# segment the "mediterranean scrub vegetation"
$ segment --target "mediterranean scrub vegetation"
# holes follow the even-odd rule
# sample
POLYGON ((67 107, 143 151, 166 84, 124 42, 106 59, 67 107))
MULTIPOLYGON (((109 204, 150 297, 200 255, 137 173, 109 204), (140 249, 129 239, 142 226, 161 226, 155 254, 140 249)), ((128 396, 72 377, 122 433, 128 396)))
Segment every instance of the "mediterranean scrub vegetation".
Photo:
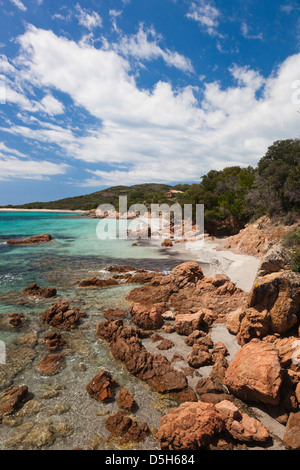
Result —
POLYGON ((203 176, 198 184, 181 184, 174 186, 159 184, 142 184, 129 187, 123 186, 117 186, 87 195, 43 203, 39 202, 9 207, 24 208, 87 210, 96 209, 98 205, 106 203, 111 204, 118 210, 118 198, 122 195, 128 195, 128 204, 142 203, 148 206, 153 203, 205 204, 205 226, 208 232, 217 235, 228 235, 237 233, 247 223, 255 220, 263 215, 277 218, 286 225, 292 225, 299 215, 300 199, 300 139, 289 139, 274 142, 260 160, 256 168, 250 166, 243 168, 238 166, 228 167, 220 171, 213 170, 203 176))

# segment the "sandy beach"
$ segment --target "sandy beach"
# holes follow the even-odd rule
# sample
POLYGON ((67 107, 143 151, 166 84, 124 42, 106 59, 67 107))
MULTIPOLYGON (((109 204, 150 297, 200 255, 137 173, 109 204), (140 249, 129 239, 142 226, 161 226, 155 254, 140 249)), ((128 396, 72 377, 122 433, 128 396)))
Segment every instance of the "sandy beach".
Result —
POLYGON ((22 209, 4 208, 0 208, 0 212, 36 212, 55 213, 84 213, 87 211, 75 210, 76 211, 70 210, 60 210, 40 209, 22 209))

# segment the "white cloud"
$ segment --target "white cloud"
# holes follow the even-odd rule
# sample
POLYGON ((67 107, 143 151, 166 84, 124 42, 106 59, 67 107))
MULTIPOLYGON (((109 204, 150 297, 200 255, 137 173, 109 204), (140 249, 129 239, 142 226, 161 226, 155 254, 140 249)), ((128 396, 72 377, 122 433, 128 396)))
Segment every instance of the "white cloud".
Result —
POLYGON ((187 18, 191 19, 197 22, 206 30, 209 35, 214 36, 221 36, 217 30, 221 16, 220 11, 211 3, 206 0, 198 0, 198 2, 192 2, 190 6, 189 12, 186 14, 187 18))
POLYGON ((18 8, 22 11, 26 11, 27 9, 27 7, 20 1, 22 0, 10 0, 11 2, 12 3, 18 8))
POLYGON ((161 58, 165 61, 167 65, 175 67, 186 72, 193 72, 193 67, 190 60, 175 51, 173 52, 168 49, 164 50, 158 45, 162 38, 158 35, 153 27, 145 29, 142 23, 139 26, 139 30, 136 35, 127 36, 123 36, 119 43, 114 45, 114 49, 127 57, 132 56, 138 59, 151 60, 161 58))
POLYGON ((263 33, 254 34, 252 33, 251 32, 247 24, 244 21, 241 26, 241 32, 244 38, 247 39, 258 39, 263 40, 263 33))
MULTIPOLYGON (((85 161, 89 174, 83 184, 93 186, 158 181, 170 182, 179 181, 185 182, 199 180, 201 175, 212 169, 221 169, 228 165, 254 166, 274 140, 297 137, 299 133, 299 121, 298 106, 292 103, 293 83, 299 79, 300 53, 289 57, 268 77, 263 77, 258 71, 235 64, 230 69, 235 84, 225 89, 217 82, 207 83, 203 76, 203 100, 198 102, 193 86, 175 90, 170 83, 159 81, 152 90, 140 89, 136 84, 129 61, 120 55, 119 51, 110 48, 97 49, 90 45, 75 42, 46 31, 31 27, 20 39, 21 50, 18 59, 19 72, 26 81, 43 90, 56 90, 68 94, 76 105, 83 108, 99 121, 99 126, 84 130, 79 135, 72 129, 62 125, 40 122, 34 127, 29 124, 22 126, 11 125, 1 129, 17 136, 47 145, 56 145, 70 158, 85 161), (101 169, 101 163, 111 164, 111 171, 101 169), (94 170, 89 169, 89 163, 99 164, 99 168, 94 170)), ((144 57, 148 50, 145 43, 144 57)), ((22 98, 15 96, 16 102, 22 98)))
POLYGON ((40 180, 47 179, 52 176, 65 174, 69 166, 65 164, 59 164, 46 161, 39 161, 27 158, 24 154, 16 150, 8 148, 3 142, 0 142, 0 181, 6 181, 18 179, 27 179, 40 180))
POLYGON ((77 17, 80 25, 81 25, 85 27, 90 31, 91 31, 96 28, 102 26, 102 19, 98 13, 93 11, 91 12, 81 8, 80 4, 76 4, 75 8, 77 13, 77 17))
POLYGON ((65 113, 64 112, 64 107, 61 102, 54 98, 51 94, 47 94, 41 101, 40 106, 41 104, 41 110, 45 112, 47 114, 52 116, 65 113))

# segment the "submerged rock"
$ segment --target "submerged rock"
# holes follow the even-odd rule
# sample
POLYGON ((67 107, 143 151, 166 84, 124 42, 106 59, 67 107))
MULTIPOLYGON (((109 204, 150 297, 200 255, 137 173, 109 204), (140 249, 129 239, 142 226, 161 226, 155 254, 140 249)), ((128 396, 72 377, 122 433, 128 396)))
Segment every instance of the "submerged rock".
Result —
POLYGON ((96 277, 93 277, 86 280, 84 280, 79 283, 79 287, 95 287, 99 288, 115 286, 119 284, 118 283, 117 280, 111 278, 107 279, 100 279, 96 277))
POLYGON ((52 236, 49 234, 45 234, 41 235, 37 235, 27 238, 29 239, 19 240, 11 239, 7 241, 7 244, 10 245, 31 245, 48 242, 52 240, 52 236))
POLYGON ((81 319, 85 317, 86 313, 82 312, 77 308, 71 308, 68 301, 60 301, 54 304, 53 304, 51 308, 45 311, 42 316, 42 320, 52 326, 61 329, 66 329, 68 330, 76 328, 81 319))
POLYGON ((13 385, 2 392, 0 396, 0 419, 17 411, 29 398, 28 386, 21 386, 13 385))
POLYGON ((38 370, 40 374, 46 376, 55 375, 60 372, 61 369, 65 366, 65 362, 64 357, 60 354, 49 354, 43 359, 39 362, 38 366, 38 370))
POLYGON ((22 293, 30 297, 37 298, 51 298, 56 296, 57 294, 56 288, 52 287, 46 288, 41 288, 35 283, 30 286, 22 290, 22 293))

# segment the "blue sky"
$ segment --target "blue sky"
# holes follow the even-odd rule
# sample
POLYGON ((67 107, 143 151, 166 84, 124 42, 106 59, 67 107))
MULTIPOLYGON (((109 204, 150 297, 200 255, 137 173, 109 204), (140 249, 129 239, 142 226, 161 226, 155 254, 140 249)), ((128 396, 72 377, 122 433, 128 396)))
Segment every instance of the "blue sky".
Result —
POLYGON ((46 201, 93 192, 109 186, 157 182, 169 184, 198 182, 210 169, 221 169, 229 165, 254 166, 275 140, 299 137, 300 107, 300 4, 293 0, 193 0, 91 0, 87 1, 27 0, 0 0, 0 204, 46 201))

